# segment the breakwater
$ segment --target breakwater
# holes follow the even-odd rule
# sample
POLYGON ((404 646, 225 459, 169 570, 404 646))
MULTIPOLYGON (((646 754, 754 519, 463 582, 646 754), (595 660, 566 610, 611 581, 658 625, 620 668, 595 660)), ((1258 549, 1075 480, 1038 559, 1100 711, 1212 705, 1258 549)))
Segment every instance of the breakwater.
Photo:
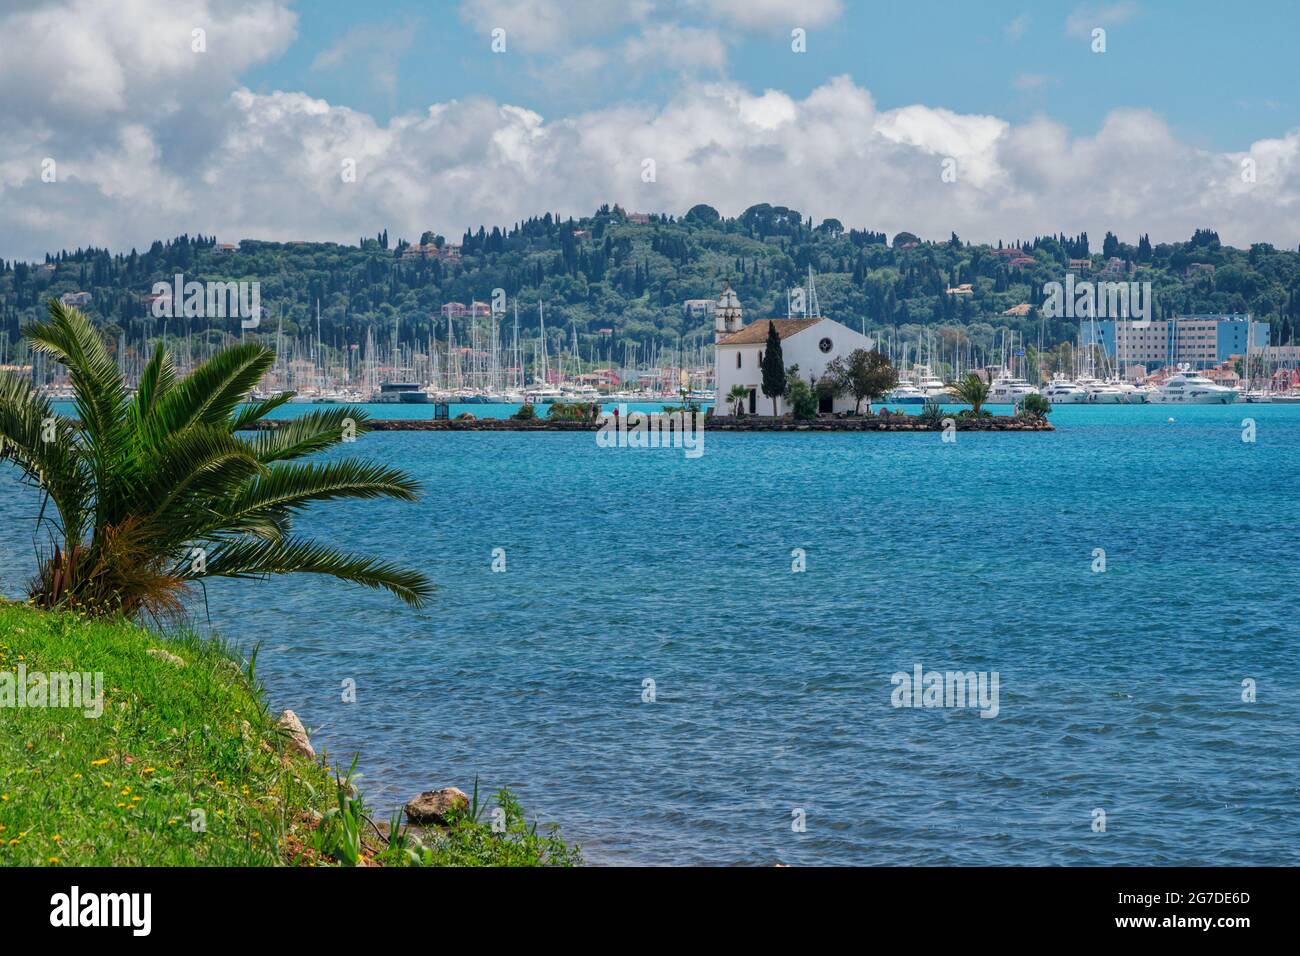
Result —
MULTIPOLYGON (((709 431, 724 432, 943 432, 945 424, 919 420, 918 416, 895 414, 878 417, 821 418, 812 420, 750 416, 741 419, 707 417, 704 425, 709 431)), ((445 420, 423 419, 370 419, 366 425, 373 431, 433 432, 498 431, 547 432, 595 432, 601 429, 601 422, 539 419, 459 419, 445 420)), ((954 416, 949 419, 957 432, 979 431, 1048 432, 1055 430, 1048 420, 1002 416, 962 418, 954 416)), ((257 422, 256 429, 274 429, 290 423, 293 419, 270 419, 257 422)))

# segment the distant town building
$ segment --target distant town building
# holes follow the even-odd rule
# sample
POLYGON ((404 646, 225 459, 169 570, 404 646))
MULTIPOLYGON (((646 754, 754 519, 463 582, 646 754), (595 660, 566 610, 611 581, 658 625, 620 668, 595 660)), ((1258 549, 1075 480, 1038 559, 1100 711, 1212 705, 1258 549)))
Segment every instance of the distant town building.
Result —
POLYGON ((1103 279, 1111 280, 1125 277, 1135 270, 1118 257, 1110 257, 1100 271, 1099 276, 1103 279))
POLYGON ((701 320, 713 315, 716 303, 714 299, 686 299, 683 304, 683 315, 685 319, 701 320))
POLYGON ((973 295, 974 291, 971 283, 962 283, 955 287, 945 289, 948 296, 973 295))
POLYGON ((233 243, 219 243, 215 245, 215 250, 220 253, 233 253, 238 249, 237 245, 233 243))
POLYGON ((1185 277, 1193 277, 1202 274, 1208 274, 1213 275, 1216 269, 1213 264, 1205 263, 1191 263, 1185 268, 1185 277))
POLYGON ((1023 268, 1027 266, 1033 266, 1036 260, 1031 257, 1022 254, 1010 259, 1008 263, 1009 268, 1023 268))
POLYGON ((1068 260, 1068 271, 1075 273, 1089 273, 1092 269, 1092 263, 1090 258, 1072 258, 1068 260))
POLYGON ((1024 317, 1030 314, 1032 307, 1029 303, 1020 303, 1000 313, 1002 316, 1011 317, 1024 317))
POLYGON ((88 292, 78 291, 63 294, 60 298, 61 303, 68 307, 83 308, 91 304, 92 298, 92 294, 88 292))
POLYGON ((1080 321, 1080 341, 1083 347, 1100 346, 1108 356, 1118 357, 1121 363, 1135 363, 1153 367, 1184 364, 1200 369, 1207 369, 1247 354, 1266 349, 1269 343, 1269 324, 1264 322, 1254 321, 1246 314, 1194 315, 1143 323, 1137 320, 1085 319, 1080 321))
POLYGON ((401 257, 402 261, 437 259, 441 261, 457 262, 461 260, 461 247, 457 245, 444 245, 440 247, 433 243, 408 245, 403 251, 401 257))
POLYGON ((650 215, 642 213, 630 212, 625 214, 626 220, 629 222, 639 224, 648 224, 650 221, 650 215))
POLYGON ((1216 384, 1235 388, 1241 381, 1241 377, 1237 372, 1232 362, 1225 362, 1218 365, 1208 368, 1203 371, 1204 376, 1216 384))
POLYGON ((491 314, 490 304, 476 301, 469 306, 459 302, 451 302, 444 304, 441 308, 442 318, 463 318, 472 316, 477 317, 485 317, 491 314))
POLYGON ((1300 365, 1300 344, 1290 344, 1288 345, 1272 345, 1260 350, 1266 362, 1271 365, 1300 365))

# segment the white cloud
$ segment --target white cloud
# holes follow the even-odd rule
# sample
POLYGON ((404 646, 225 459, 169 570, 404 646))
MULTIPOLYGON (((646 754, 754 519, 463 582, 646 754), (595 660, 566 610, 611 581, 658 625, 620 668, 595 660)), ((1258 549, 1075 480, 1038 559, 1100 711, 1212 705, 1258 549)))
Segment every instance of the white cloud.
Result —
POLYGON ((721 37, 715 30, 669 24, 646 28, 641 34, 629 39, 624 45, 624 59, 631 65, 642 67, 665 67, 682 70, 720 71, 725 67, 727 60, 727 48, 721 37))
POLYGON ((197 99, 225 96, 243 69, 283 51, 295 34, 296 16, 276 0, 123 0, 110 4, 95 0, 53 0, 37 8, 12 10, 0 16, 0 87, 4 93, 6 119, 28 122, 116 123, 125 115, 176 111, 197 99), (192 50, 192 30, 204 29, 207 53, 192 50))
POLYGON ((1125 0, 1119 3, 1082 5, 1073 9, 1067 17, 1066 24, 1066 34, 1079 39, 1089 39, 1092 29, 1100 27, 1108 29, 1132 19, 1138 11, 1136 4, 1125 0))
POLYGON ((507 41, 530 53, 546 52, 563 57, 588 40, 636 27, 652 27, 676 21, 683 15, 703 21, 706 27, 732 27, 747 31, 766 31, 824 26, 840 17, 844 6, 840 0, 651 0, 461 0, 460 13, 462 20, 485 35, 498 26, 507 30, 507 41))
POLYGON ((1004 27, 1004 33, 1013 43, 1022 38, 1028 28, 1029 18, 1028 14, 1020 14, 1004 27))
POLYGON ((461 0, 460 14, 463 21, 486 36, 498 27, 506 30, 507 51, 513 46, 527 52, 546 52, 563 55, 587 39, 646 22, 657 6, 655 0, 519 0, 461 0))
POLYGON ((743 29, 772 30, 822 26, 838 18, 842 11, 841 0, 690 0, 690 5, 711 16, 743 29))

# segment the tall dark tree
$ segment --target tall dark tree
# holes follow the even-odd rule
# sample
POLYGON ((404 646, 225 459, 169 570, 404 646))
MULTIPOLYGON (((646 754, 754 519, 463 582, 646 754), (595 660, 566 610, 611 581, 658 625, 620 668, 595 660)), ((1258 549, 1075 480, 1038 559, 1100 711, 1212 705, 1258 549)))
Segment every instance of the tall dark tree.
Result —
POLYGON ((762 379, 761 389, 764 395, 773 400, 773 414, 777 416, 777 400, 786 390, 787 382, 780 338, 775 322, 769 321, 766 343, 761 363, 762 379))

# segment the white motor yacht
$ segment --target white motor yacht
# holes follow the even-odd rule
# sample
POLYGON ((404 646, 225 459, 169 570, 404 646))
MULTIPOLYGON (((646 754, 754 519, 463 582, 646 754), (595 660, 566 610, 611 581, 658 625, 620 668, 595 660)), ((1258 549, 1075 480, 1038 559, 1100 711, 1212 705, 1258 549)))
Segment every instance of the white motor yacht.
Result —
POLYGON ((894 389, 885 395, 883 399, 883 404, 924 404, 927 398, 927 394, 907 379, 900 379, 894 389))
POLYGON ((924 394, 926 401, 939 402, 951 401, 953 397, 951 390, 947 384, 937 377, 925 377, 916 386, 924 394))
POLYGON ((546 404, 564 401, 565 397, 558 387, 537 383, 525 390, 524 401, 530 404, 546 404))
POLYGON ((1092 379, 1082 379, 1079 384, 1087 391, 1089 404, 1126 404, 1126 397, 1124 393, 1115 382, 1092 379))
POLYGON ((1007 404, 1018 405, 1028 394, 1040 394, 1038 389, 1023 379, 1007 377, 998 377, 993 382, 987 400, 988 404, 1007 404))
POLYGON ((1235 402, 1239 390, 1216 384, 1199 373, 1185 370, 1171 377, 1151 395, 1151 402, 1161 404, 1229 404, 1235 402))
POLYGON ((1044 397, 1054 404, 1082 404, 1088 401, 1088 390, 1076 382, 1066 379, 1054 379, 1043 392, 1044 397))

